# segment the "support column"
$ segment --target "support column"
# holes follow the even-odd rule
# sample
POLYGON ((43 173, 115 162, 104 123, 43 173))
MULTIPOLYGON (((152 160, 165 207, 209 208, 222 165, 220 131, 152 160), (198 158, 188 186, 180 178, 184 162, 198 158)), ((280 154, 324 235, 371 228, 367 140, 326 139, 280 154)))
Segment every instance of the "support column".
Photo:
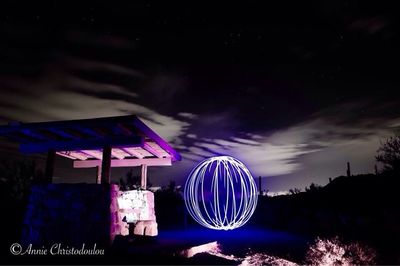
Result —
POLYGON ((102 163, 101 170, 101 183, 104 184, 110 184, 110 182, 111 176, 110 178, 111 170, 111 152, 112 148, 110 146, 107 146, 103 147, 102 163))
POLYGON ((96 184, 101 184, 101 177, 102 169, 101 165, 100 165, 96 167, 96 184))
POLYGON ((48 150, 46 162, 45 175, 45 182, 47 183, 51 183, 52 181, 53 176, 54 172, 54 168, 55 158, 56 154, 54 150, 48 150))
POLYGON ((146 164, 142 164, 141 167, 141 187, 142 189, 146 189, 147 185, 147 166, 146 164))

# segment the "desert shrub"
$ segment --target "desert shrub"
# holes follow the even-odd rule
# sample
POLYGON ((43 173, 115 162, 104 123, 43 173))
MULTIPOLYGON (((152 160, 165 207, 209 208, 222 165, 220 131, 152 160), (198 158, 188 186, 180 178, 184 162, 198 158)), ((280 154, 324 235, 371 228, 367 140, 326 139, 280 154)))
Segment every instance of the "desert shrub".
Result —
POLYGON ((311 245, 306 255, 306 263, 310 265, 368 265, 375 264, 376 252, 372 249, 368 247, 357 242, 346 244, 340 241, 338 237, 330 239, 325 239, 317 238, 315 244, 311 245))

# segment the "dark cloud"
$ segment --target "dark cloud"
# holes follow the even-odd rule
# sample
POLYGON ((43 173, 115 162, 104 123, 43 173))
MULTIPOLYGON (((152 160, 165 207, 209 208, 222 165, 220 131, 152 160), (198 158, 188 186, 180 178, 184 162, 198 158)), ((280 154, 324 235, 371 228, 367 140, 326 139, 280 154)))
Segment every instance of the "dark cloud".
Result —
MULTIPOLYGON (((124 6, 118 3, 108 6, 98 3, 84 2, 76 11, 76 5, 61 1, 40 10, 36 6, 29 10, 2 15, 0 30, 0 117, 2 122, 15 120, 26 122, 86 118, 132 114, 137 114, 151 127, 182 153, 184 160, 169 168, 152 168, 149 172, 155 184, 164 184, 173 179, 181 184, 193 165, 203 158, 221 154, 233 155, 244 161, 255 176, 264 176, 266 187, 272 191, 283 191, 293 187, 303 188, 311 182, 324 183, 330 177, 343 174, 345 163, 350 160, 354 171, 360 173, 372 171, 379 140, 392 134, 400 125, 400 115, 397 92, 399 83, 397 69, 391 65, 398 62, 398 32, 390 9, 375 8, 366 2, 358 7, 351 1, 323 1, 318 4, 302 3, 272 5, 268 8, 217 5, 212 9, 202 5, 185 5, 128 3, 124 6)), ((56 173, 63 182, 63 172, 72 181, 73 172, 65 160, 56 173)), ((0 11, 17 8, 11 4, 0 11)), ((116 175, 123 175, 122 170, 115 170, 116 175)), ((81 176, 95 175, 89 171, 81 176)))

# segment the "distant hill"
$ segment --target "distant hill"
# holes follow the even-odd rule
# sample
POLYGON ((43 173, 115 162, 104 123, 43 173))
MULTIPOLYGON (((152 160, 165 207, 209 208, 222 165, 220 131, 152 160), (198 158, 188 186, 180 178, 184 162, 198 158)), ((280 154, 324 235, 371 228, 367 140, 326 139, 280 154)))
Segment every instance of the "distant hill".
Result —
POLYGON ((331 237, 338 236, 349 241, 360 241, 365 242, 377 249, 380 254, 397 259, 393 243, 400 243, 400 214, 398 205, 400 201, 399 185, 400 177, 393 174, 382 174, 378 175, 366 174, 353 176, 339 176, 323 187, 315 186, 307 191, 295 194, 272 197, 260 197, 254 218, 250 221, 253 225, 301 234, 312 237, 331 237))

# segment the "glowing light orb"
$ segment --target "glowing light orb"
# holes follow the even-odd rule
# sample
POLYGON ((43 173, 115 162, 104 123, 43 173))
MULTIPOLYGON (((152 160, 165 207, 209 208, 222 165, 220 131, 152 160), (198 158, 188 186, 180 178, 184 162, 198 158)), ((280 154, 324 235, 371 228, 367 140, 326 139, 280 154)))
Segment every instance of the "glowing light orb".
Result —
POLYGON ((189 213, 199 224, 211 229, 222 230, 229 230, 237 228, 245 224, 250 218, 254 212, 256 207, 258 197, 256 184, 250 172, 244 164, 235 158, 227 156, 220 156, 207 159, 198 164, 189 175, 185 185, 184 193, 186 206, 189 213))

